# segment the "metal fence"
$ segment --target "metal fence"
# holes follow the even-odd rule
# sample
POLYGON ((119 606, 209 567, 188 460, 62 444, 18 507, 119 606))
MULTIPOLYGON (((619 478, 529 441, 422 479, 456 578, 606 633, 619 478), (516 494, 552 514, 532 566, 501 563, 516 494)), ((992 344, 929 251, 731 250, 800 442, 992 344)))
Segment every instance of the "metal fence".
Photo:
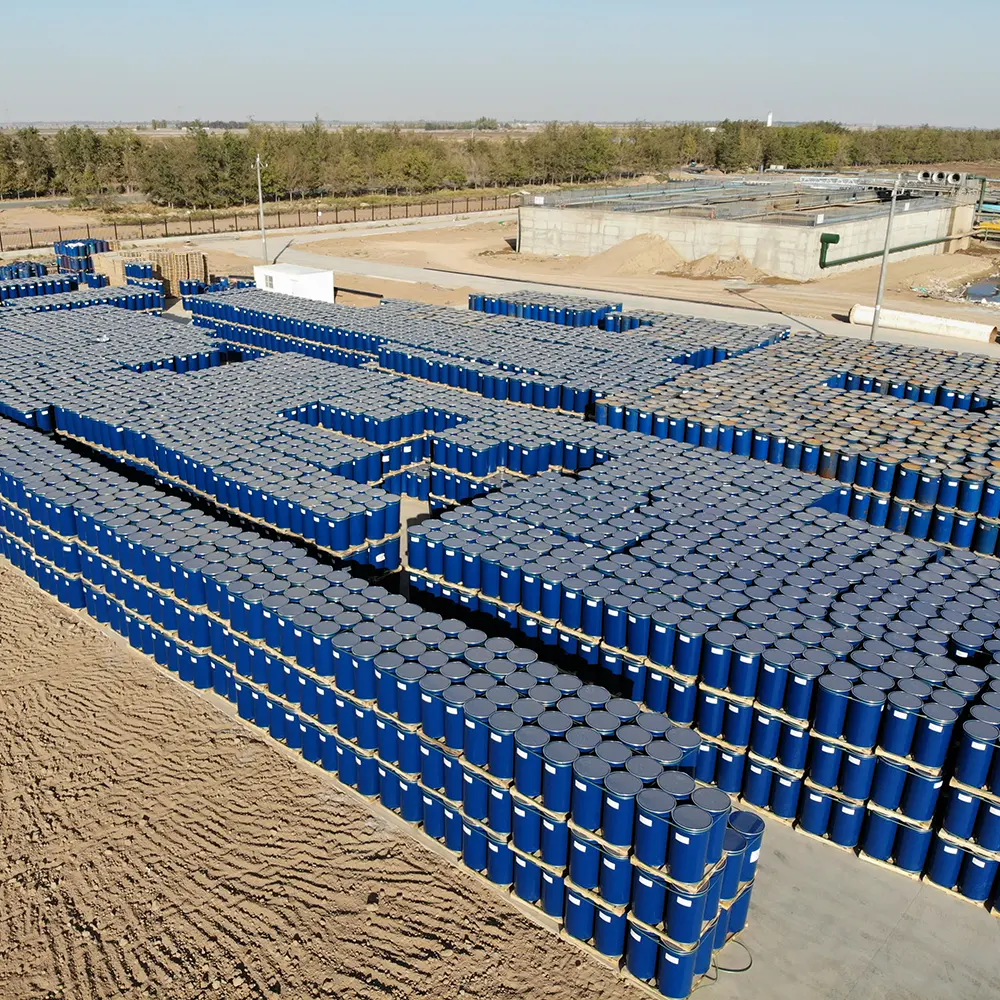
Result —
MULTIPOLYGON (((0 227, 0 251, 31 250, 50 247, 57 241, 91 238, 118 241, 130 241, 213 234, 252 232, 260 230, 258 212, 250 209, 204 219, 187 218, 131 223, 90 224, 39 229, 17 229, 0 227)), ((389 221, 510 209, 520 206, 519 194, 486 194, 431 201, 321 209, 265 206, 265 226, 270 230, 359 222, 389 221)))

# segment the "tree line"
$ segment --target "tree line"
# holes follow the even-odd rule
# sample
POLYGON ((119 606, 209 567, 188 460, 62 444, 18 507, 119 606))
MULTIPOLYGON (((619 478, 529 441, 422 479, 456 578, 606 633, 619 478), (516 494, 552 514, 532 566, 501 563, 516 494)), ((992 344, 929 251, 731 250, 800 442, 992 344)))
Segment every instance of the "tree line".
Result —
POLYGON ((756 121, 725 121, 714 127, 692 125, 602 127, 589 124, 550 124, 528 136, 487 129, 466 139, 391 128, 349 127, 330 132, 318 121, 301 128, 288 129, 252 124, 247 130, 210 133, 199 123, 192 123, 184 137, 157 136, 116 127, 102 133, 76 125, 45 136, 34 128, 0 130, 0 197, 61 194, 92 201, 122 193, 142 193, 155 204, 196 209, 219 208, 256 200, 255 156, 259 152, 265 165, 262 178, 266 198, 424 193, 438 190, 583 182, 663 172, 690 161, 732 172, 780 164, 790 168, 872 167, 952 161, 1000 160, 1000 130, 953 130, 927 127, 852 130, 831 121, 768 128, 756 121))

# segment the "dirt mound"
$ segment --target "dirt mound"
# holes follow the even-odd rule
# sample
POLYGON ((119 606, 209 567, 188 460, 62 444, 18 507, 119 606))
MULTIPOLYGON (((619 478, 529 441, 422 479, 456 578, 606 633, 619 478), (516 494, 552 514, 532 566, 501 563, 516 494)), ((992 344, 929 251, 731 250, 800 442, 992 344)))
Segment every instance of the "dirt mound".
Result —
POLYGON ((610 970, 533 924, 484 884, 394 830, 387 813, 373 813, 328 776, 293 759, 242 723, 132 650, 107 630, 60 606, 0 559, 0 995, 5 1000, 307 1000, 311 998, 477 1000, 530 996, 553 1000, 637 998, 610 970))
POLYGON ((581 273, 593 277, 639 276, 674 270, 684 263, 683 259, 667 241, 656 235, 643 234, 625 241, 600 254, 585 259, 580 268, 581 273))
POLYGON ((768 273, 758 268, 740 254, 730 258, 721 258, 716 254, 710 254, 690 262, 685 263, 671 271, 672 275, 700 279, 722 279, 741 278, 753 281, 759 281, 769 277, 768 273))

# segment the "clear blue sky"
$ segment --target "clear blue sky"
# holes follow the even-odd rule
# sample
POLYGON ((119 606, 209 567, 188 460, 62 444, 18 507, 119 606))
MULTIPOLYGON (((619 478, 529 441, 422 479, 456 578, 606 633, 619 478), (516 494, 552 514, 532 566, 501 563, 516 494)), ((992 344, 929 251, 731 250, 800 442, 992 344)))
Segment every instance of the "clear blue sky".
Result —
POLYGON ((764 117, 773 110, 776 120, 830 119, 848 122, 1000 127, 1000 63, 987 40, 1000 32, 998 0, 608 0, 507 0, 501 3, 451 0, 369 0, 347 3, 336 0, 174 0, 170 3, 52 0, 43 6, 16 1, 4 14, 4 49, 0 70, 0 122, 72 120, 224 119, 299 120, 313 117, 346 120, 456 119, 667 120, 764 117))

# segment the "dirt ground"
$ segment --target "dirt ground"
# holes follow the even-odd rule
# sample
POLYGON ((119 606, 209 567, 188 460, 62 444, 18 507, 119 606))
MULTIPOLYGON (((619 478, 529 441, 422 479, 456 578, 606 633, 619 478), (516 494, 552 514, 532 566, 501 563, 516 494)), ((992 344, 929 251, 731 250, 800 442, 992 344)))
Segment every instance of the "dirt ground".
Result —
POLYGON ((0 996, 7 1000, 244 1000, 328 997, 514 1000, 521 998, 635 1000, 641 995, 571 946, 532 924, 490 890, 385 824, 322 773, 297 762, 125 645, 113 634, 63 608, 7 563, 0 562, 0 996))
MULTIPOLYGON (((716 257, 685 263, 667 243, 654 237, 638 237, 595 257, 552 258, 515 252, 508 241, 516 239, 516 223, 491 221, 449 228, 339 237, 295 245, 309 252, 417 267, 428 267, 493 277, 516 277, 522 280, 571 283, 598 290, 662 296, 731 305, 738 300, 770 310, 824 318, 846 315, 855 302, 871 300, 877 288, 879 265, 836 273, 813 282, 797 283, 771 279, 746 260, 719 261, 716 257)), ((980 318, 997 312, 929 297, 945 287, 961 284, 1000 271, 1000 252, 974 244, 970 250, 951 254, 926 255, 889 263, 885 306, 949 316, 980 318)))
POLYGON ((80 226, 100 221, 101 213, 75 211, 67 209, 39 207, 23 204, 9 208, 0 208, 0 229, 20 230, 29 229, 54 229, 61 226, 80 226))

